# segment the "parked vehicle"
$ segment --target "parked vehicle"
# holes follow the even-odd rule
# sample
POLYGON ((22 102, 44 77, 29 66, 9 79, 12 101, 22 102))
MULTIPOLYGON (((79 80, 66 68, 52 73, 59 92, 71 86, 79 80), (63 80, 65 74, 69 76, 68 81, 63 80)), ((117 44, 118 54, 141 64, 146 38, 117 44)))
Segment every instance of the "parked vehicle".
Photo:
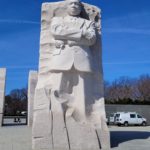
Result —
POLYGON ((26 116, 27 115, 27 111, 22 111, 21 114, 22 116, 26 116))
MULTIPOLYGON (((108 118, 108 124, 110 125, 111 123, 111 125, 115 124, 115 120, 116 116, 117 113, 111 113, 109 117, 108 118)), ((120 113, 122 112, 117 112, 120 113)))
POLYGON ((139 125, 146 126, 147 122, 147 120, 137 113, 135 112, 119 112, 121 113, 116 113, 115 118, 115 124, 120 125, 128 126, 129 125, 139 125))
POLYGON ((108 118, 108 124, 110 125, 111 124, 115 124, 115 117, 116 113, 111 113, 109 117, 108 118))

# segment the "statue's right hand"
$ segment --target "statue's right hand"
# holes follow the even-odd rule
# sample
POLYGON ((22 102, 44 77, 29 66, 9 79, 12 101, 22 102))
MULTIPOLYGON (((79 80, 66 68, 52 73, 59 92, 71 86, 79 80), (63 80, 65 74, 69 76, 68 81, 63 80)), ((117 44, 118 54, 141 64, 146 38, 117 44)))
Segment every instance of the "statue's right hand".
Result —
POLYGON ((83 30, 82 34, 86 39, 90 39, 91 37, 91 33, 89 31, 85 30, 83 30))
POLYGON ((55 40, 55 44, 56 48, 63 48, 65 45, 64 41, 60 40, 55 40))

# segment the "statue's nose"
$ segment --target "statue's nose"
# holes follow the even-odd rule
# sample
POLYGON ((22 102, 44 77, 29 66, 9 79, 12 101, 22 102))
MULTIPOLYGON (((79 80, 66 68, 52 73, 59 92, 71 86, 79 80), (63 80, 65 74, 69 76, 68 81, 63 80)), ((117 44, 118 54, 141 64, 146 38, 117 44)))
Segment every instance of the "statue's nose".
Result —
POLYGON ((75 7, 75 3, 72 3, 72 7, 75 7))

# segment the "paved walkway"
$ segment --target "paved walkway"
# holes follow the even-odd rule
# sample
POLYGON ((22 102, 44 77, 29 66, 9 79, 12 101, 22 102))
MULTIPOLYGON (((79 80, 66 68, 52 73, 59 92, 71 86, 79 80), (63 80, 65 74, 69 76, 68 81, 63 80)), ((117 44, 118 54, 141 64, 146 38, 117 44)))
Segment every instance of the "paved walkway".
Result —
MULTIPOLYGON (((109 128, 111 132, 112 150, 150 150, 150 127, 109 127, 109 128)), ((26 126, 8 126, 4 127, 0 127, 0 150, 31 150, 31 128, 26 126)))
POLYGON ((150 150, 150 127, 121 127, 117 127, 113 126, 115 127, 110 127, 111 135, 111 140, 112 150, 150 150))
POLYGON ((1 127, 0 130, 0 150, 31 150, 31 128, 29 128, 26 126, 9 126, 5 127, 1 127))

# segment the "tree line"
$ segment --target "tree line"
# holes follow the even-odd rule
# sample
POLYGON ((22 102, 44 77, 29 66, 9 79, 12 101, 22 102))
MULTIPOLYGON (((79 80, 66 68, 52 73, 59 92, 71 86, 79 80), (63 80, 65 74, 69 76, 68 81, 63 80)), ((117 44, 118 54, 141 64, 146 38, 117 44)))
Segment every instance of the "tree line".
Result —
POLYGON ((137 78, 121 77, 117 79, 110 83, 106 81, 104 82, 104 86, 105 96, 106 104, 150 104, 150 75, 146 74, 145 75, 141 75, 141 76, 137 78))
MULTIPOLYGON (((138 78, 121 77, 111 82, 111 83, 107 81, 104 82, 104 95, 106 104, 150 104, 150 75, 142 75, 138 78)), ((26 111, 27 111, 27 93, 28 89, 27 88, 23 88, 21 89, 16 89, 12 90, 9 94, 5 96, 5 105, 4 114, 7 115, 18 115, 17 112, 26 111)))
POLYGON ((4 107, 5 105, 4 110, 4 115, 11 116, 21 115, 20 114, 20 112, 25 111, 27 111, 27 88, 23 88, 21 89, 16 89, 12 90, 9 94, 5 96, 5 102, 4 107))

